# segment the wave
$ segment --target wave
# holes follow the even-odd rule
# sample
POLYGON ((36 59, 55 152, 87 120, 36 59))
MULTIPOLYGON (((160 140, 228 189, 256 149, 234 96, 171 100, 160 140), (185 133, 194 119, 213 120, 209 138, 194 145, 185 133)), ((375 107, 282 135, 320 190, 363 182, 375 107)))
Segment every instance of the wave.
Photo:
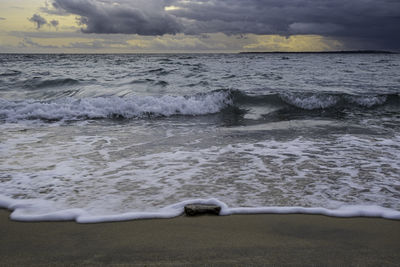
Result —
POLYGON ((0 77, 14 76, 18 76, 18 75, 22 74, 22 72, 17 70, 8 70, 2 73, 0 73, 0 77))
POLYGON ((62 121, 89 119, 131 118, 155 116, 190 115, 201 115, 217 113, 228 106, 233 105, 229 96, 229 91, 215 91, 207 94, 199 94, 192 96, 162 96, 158 97, 150 96, 139 96, 122 98, 114 96, 77 99, 71 98, 63 98, 47 102, 30 100, 22 101, 16 101, 0 100, 0 120, 11 122, 15 122, 21 120, 29 120, 62 121))
POLYGON ((25 120, 66 121, 93 119, 103 119, 122 118, 126 119, 180 115, 187 115, 191 116, 213 114, 225 111, 237 113, 237 109, 244 112, 249 106, 272 106, 280 108, 293 108, 307 111, 326 109, 351 109, 355 107, 370 108, 387 104, 393 104, 398 107, 400 103, 400 96, 395 94, 369 95, 360 95, 316 93, 278 93, 266 95, 248 95, 238 90, 217 90, 211 92, 187 96, 141 96, 119 97, 115 96, 99 97, 91 97, 79 99, 66 97, 50 101, 37 101, 33 100, 17 101, 11 101, 0 99, 0 120, 10 122, 25 120))
POLYGON ((79 83, 79 81, 74 79, 68 78, 63 78, 53 79, 43 80, 40 78, 34 78, 32 79, 26 80, 24 83, 24 87, 29 88, 33 88, 37 89, 44 88, 53 87, 70 86, 75 85, 79 83))
POLYGON ((353 95, 342 93, 322 93, 300 92, 293 92, 273 93, 268 95, 254 96, 250 96, 245 94, 240 91, 233 91, 234 103, 245 104, 254 104, 258 105, 263 104, 269 104, 277 106, 289 106, 305 110, 313 110, 337 108, 350 108, 356 106, 367 108, 383 105, 389 103, 400 104, 400 97, 396 94, 385 94, 353 95))
POLYGON ((179 216, 184 213, 184 207, 189 204, 199 204, 216 205, 221 207, 220 215, 247 214, 313 214, 324 215, 334 217, 376 217, 396 220, 400 220, 400 211, 395 210, 378 206, 365 206, 359 205, 343 206, 336 209, 330 209, 318 207, 243 207, 231 208, 223 202, 215 198, 205 199, 193 199, 180 202, 154 211, 144 212, 131 212, 119 214, 105 215, 100 214, 98 215, 89 213, 83 209, 75 208, 76 209, 54 210, 54 204, 49 201, 41 200, 22 200, 12 199, 4 196, 0 196, 0 208, 5 208, 13 211, 10 218, 17 221, 75 221, 78 223, 94 223, 123 221, 139 219, 166 218, 171 218, 179 216))
POLYGON ((167 70, 163 68, 157 68, 155 69, 151 69, 143 72, 148 73, 155 73, 157 75, 164 76, 169 74, 174 70, 167 70))

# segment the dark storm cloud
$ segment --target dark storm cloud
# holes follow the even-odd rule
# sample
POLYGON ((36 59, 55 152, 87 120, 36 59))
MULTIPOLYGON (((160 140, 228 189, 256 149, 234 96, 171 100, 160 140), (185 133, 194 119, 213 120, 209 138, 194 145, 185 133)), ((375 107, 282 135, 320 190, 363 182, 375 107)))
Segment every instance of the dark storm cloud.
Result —
POLYGON ((223 32, 229 34, 251 33, 260 34, 279 34, 283 35, 304 34, 314 34, 347 39, 351 38, 375 43, 380 46, 396 47, 400 48, 400 38, 398 32, 400 32, 400 1, 394 0, 378 0, 374 1, 366 0, 294 0, 290 1, 274 0, 249 0, 245 1, 239 0, 211 0, 209 1, 176 1, 173 5, 181 8, 170 12, 177 17, 187 19, 195 22, 188 25, 186 29, 190 32, 223 32))
POLYGON ((228 34, 278 34, 282 35, 305 34, 317 34, 360 43, 364 42, 374 44, 378 47, 400 48, 400 1, 396 0, 329 0, 293 0, 289 1, 275 0, 175 0, 139 0, 135 1, 121 0, 97 0, 54 0, 52 6, 53 12, 64 12, 80 16, 80 21, 84 26, 83 31, 87 33, 134 33, 144 35, 158 35, 182 32, 188 34, 196 34, 222 32, 228 34), (163 9, 167 6, 178 7, 167 10, 163 9))
POLYGON ((134 5, 129 2, 114 2, 86 0, 54 0, 53 7, 57 10, 63 10, 69 13, 81 16, 78 23, 87 26, 81 30, 86 33, 124 33, 129 34, 152 35, 174 34, 182 31, 182 27, 175 18, 175 17, 164 12, 162 5, 156 3, 152 4, 152 1, 136 1, 132 3, 139 3, 134 5))
POLYGON ((33 22, 36 25, 37 29, 40 29, 42 26, 47 24, 47 20, 41 16, 37 14, 34 14, 30 19, 29 17, 29 21, 33 22))

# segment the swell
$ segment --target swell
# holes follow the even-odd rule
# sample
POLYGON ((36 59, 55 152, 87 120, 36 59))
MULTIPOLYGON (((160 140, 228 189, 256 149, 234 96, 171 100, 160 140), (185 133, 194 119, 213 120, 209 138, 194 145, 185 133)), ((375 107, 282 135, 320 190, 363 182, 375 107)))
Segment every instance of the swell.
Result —
POLYGON ((34 78, 24 81, 23 86, 23 87, 27 88, 31 88, 38 89, 52 87, 58 87, 75 85, 79 83, 79 81, 74 79, 68 78, 47 79, 43 79, 39 77, 38 78, 34 78))
POLYGON ((0 73, 0 77, 18 76, 18 75, 22 74, 22 72, 17 70, 12 70, 10 69, 4 72, 0 73))
POLYGON ((193 116, 212 114, 223 112, 236 114, 238 109, 242 111, 250 106, 273 106, 279 109, 292 108, 296 112, 338 109, 344 109, 351 110, 356 108, 371 109, 381 106, 390 105, 394 107, 400 107, 400 97, 396 94, 357 95, 324 93, 298 93, 294 92, 276 93, 252 96, 238 90, 217 90, 206 93, 189 96, 173 96, 169 95, 159 96, 141 96, 119 97, 115 96, 93 97, 78 99, 70 97, 63 97, 55 100, 47 101, 28 100, 20 101, 12 101, 0 99, 0 121, 13 122, 24 120, 62 121, 93 119, 126 119, 180 115, 193 116))
POLYGON ((69 78, 59 78, 43 77, 49 74, 45 72, 37 74, 41 76, 37 76, 27 79, 15 79, 14 75, 15 76, 21 75, 23 72, 15 71, 8 71, 4 73, 0 73, 0 80, 3 84, 2 85, 2 90, 13 90, 20 89, 37 90, 49 88, 58 88, 75 86, 81 83, 80 81, 75 79, 69 78))

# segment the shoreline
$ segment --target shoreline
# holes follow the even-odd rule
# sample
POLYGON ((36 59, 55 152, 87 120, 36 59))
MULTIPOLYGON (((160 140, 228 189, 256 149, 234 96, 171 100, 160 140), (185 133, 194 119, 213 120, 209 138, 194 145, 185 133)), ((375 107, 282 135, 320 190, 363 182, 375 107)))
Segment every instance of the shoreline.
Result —
POLYGON ((186 206, 191 204, 210 205, 216 206, 220 208, 219 215, 226 216, 230 215, 261 214, 284 214, 288 215, 293 214, 314 215, 318 215, 341 218, 355 218, 359 217, 368 218, 379 218, 395 220, 400 220, 400 211, 388 208, 377 206, 372 206, 356 205, 344 206, 334 209, 330 209, 319 207, 303 207, 299 206, 289 207, 274 206, 266 207, 230 207, 225 203, 215 198, 203 199, 192 199, 186 200, 169 205, 157 211, 147 211, 127 212, 118 214, 102 215, 94 215, 87 213, 84 209, 76 208, 54 211, 50 211, 37 214, 30 214, 23 211, 27 208, 32 210, 40 208, 40 203, 38 204, 37 200, 17 200, 0 196, 0 208, 7 209, 11 211, 10 219, 22 222, 43 222, 74 221, 78 223, 93 223, 118 222, 145 219, 171 219, 183 215, 186 206))
POLYGON ((377 218, 338 218, 319 215, 289 214, 271 214, 187 217, 183 216, 170 219, 151 219, 93 224, 78 224, 74 222, 16 222, 9 219, 10 211, 0 208, 0 265, 10 266, 23 265, 97 265, 112 264, 147 265, 219 265, 333 265, 375 265, 396 266, 400 261, 400 221, 377 218))

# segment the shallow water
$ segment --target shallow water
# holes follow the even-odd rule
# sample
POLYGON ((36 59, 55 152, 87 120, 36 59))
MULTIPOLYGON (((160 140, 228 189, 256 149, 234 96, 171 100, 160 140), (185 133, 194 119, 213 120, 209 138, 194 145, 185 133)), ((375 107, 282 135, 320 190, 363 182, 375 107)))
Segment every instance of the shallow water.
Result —
POLYGON ((41 214, 65 214, 66 210, 79 209, 88 217, 118 215, 125 213, 152 212, 162 213, 163 208, 186 200, 215 198, 231 207, 295 207, 335 209, 342 207, 381 207, 400 213, 400 80, 398 76, 400 55, 368 54, 290 54, 284 56, 277 54, 207 55, 0 55, 0 205, 18 210, 20 217, 35 219, 41 214))

